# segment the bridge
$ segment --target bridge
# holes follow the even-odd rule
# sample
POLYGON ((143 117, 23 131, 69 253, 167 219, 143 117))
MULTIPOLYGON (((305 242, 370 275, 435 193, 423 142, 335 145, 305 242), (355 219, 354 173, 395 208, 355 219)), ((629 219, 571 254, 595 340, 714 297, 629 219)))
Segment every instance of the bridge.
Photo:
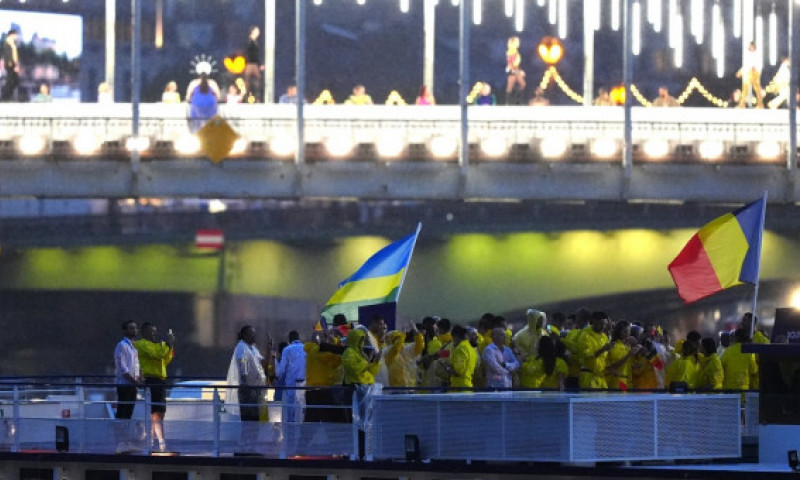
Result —
POLYGON ((5 104, 0 124, 0 197, 74 198, 79 197, 333 198, 409 200, 523 200, 685 202, 744 202, 768 190, 771 202, 799 202, 796 155, 790 154, 790 116, 788 110, 755 110, 687 107, 632 109, 632 160, 625 161, 624 108, 573 106, 531 107, 506 106, 468 107, 468 156, 460 152, 461 106, 405 106, 306 105, 299 137, 296 105, 221 105, 220 112, 239 137, 228 159, 216 164, 204 157, 198 139, 188 132, 186 105, 140 104, 136 138, 131 104, 55 103, 51 104, 5 104), (304 138, 302 155, 297 155, 299 139, 304 138))

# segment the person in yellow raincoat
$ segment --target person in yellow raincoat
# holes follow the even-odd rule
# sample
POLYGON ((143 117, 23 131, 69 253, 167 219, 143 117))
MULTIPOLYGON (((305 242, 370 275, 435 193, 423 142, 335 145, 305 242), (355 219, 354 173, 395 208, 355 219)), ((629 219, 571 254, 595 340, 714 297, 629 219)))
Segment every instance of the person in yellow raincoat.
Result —
MULTIPOLYGON (((546 328, 547 321, 545 313, 534 309, 528 309, 526 313, 526 326, 524 327, 513 336, 512 345, 512 350, 514 350, 521 364, 523 364, 530 358, 536 359, 537 355, 538 343, 540 338, 548 335, 546 328)), ((528 384, 532 383, 532 379, 525 379, 526 370, 520 370, 520 384, 528 384)))
POLYGON ((306 353, 306 387, 323 387, 321 388, 309 388, 306 393, 306 405, 305 422, 336 422, 344 420, 341 416, 342 409, 320 408, 320 406, 333 405, 337 404, 334 394, 337 392, 329 387, 341 386, 343 376, 342 365, 342 354, 345 348, 335 344, 335 337, 332 329, 328 332, 317 331, 312 334, 312 340, 304 344, 304 349, 306 353))
POLYGON ((748 390, 752 386, 751 379, 757 373, 757 368, 755 354, 741 352, 742 344, 750 343, 749 334, 744 329, 740 328, 734 332, 734 343, 727 348, 720 359, 724 372, 723 385, 723 389, 728 390, 748 390))
POLYGON ((565 388, 564 381, 568 372, 568 366, 566 362, 563 358, 557 356, 557 352, 554 340, 549 336, 544 336, 539 339, 537 347, 537 357, 529 357, 521 367, 524 372, 521 376, 521 388, 536 388, 557 389, 562 392, 565 388))
POLYGON ((419 332, 415 324, 411 322, 411 330, 414 336, 414 343, 405 344, 406 333, 401 331, 394 331, 390 332, 386 335, 387 345, 384 350, 384 357, 388 371, 389 383, 389 387, 416 387, 417 383, 417 359, 424 349, 424 338, 421 332, 419 332))
POLYGON ((472 346, 468 338, 466 329, 459 325, 455 325, 452 330, 453 338, 453 342, 456 346, 451 355, 450 360, 450 369, 451 374, 450 383, 451 388, 456 388, 455 392, 462 391, 457 389, 469 389, 473 387, 473 377, 477 362, 477 353, 475 347, 472 346))
POLYGON ((697 375, 696 386, 697 390, 703 390, 705 391, 722 389, 724 378, 724 371, 720 359, 717 354, 717 348, 716 343, 713 338, 707 337, 701 340, 701 346, 703 350, 703 356, 700 360, 700 363, 697 375))
POLYGON ((607 385, 610 390, 619 390, 626 391, 632 384, 632 368, 633 358, 638 352, 639 348, 634 339, 630 340, 630 324, 626 321, 620 321, 615 324, 611 339, 612 347, 608 352, 606 361, 607 363, 605 375, 607 385))
POLYGON ((427 387, 447 387, 449 380, 449 376, 446 366, 448 364, 450 355, 455 346, 452 337, 450 320, 446 318, 441 318, 436 325, 437 335, 429 342, 422 360, 422 365, 425 370, 423 377, 423 384, 427 387))
POLYGON ((699 362, 695 343, 691 341, 683 341, 680 354, 668 365, 666 372, 666 386, 670 391, 693 390, 696 385, 699 362))
POLYGON ((577 349, 577 340, 585 329, 590 328, 591 312, 586 308, 582 307, 576 311, 572 328, 567 333, 563 340, 568 352, 567 363, 569 368, 569 372, 565 381, 565 389, 577 390, 579 385, 580 363, 579 353, 577 349))
POLYGON ((608 324, 608 317, 603 312, 594 312, 592 316, 591 327, 584 330, 576 342, 576 347, 580 361, 579 388, 584 389, 607 389, 608 387, 605 377, 605 373, 607 362, 607 353, 613 346, 604 332, 608 324))

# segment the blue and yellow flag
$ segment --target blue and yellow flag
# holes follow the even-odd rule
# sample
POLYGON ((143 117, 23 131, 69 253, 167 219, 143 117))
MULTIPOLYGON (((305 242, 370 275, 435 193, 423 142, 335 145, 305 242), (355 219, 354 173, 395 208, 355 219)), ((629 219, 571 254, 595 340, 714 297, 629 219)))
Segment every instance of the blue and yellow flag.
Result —
POLYGON ((334 315, 341 313, 345 315, 348 321, 358 321, 358 307, 397 302, 403 282, 421 226, 421 223, 417 228, 416 232, 385 247, 372 256, 352 275, 340 283, 338 289, 324 307, 321 313, 323 319, 330 325, 334 315))

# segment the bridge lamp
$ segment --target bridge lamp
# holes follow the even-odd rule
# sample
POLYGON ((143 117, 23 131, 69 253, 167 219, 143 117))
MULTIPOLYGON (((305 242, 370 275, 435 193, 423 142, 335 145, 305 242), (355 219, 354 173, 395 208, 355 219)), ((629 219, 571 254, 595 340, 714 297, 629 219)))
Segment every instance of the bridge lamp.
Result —
POLYGON ((287 157, 292 155, 296 152, 297 140, 289 136, 277 136, 272 138, 269 144, 270 151, 275 155, 279 157, 287 157))
POLYGON ((28 156, 40 154, 45 150, 46 144, 44 137, 37 135, 32 135, 28 134, 19 138, 18 143, 18 148, 21 153, 28 156))
POLYGON ((497 136, 492 136, 483 139, 480 144, 481 150, 487 157, 497 158, 505 155, 508 151, 508 143, 503 137, 497 136))
POLYGON ((455 138, 444 136, 437 136, 430 139, 429 149, 434 158, 439 159, 449 158, 454 156, 459 143, 455 138))
POLYGON ((712 140, 701 141, 698 147, 700 157, 706 160, 714 160, 718 159, 723 156, 724 150, 724 146, 723 142, 712 140))
POLYGON ((615 140, 606 138, 598 138, 593 141, 591 145, 591 152, 593 156, 600 158, 607 159, 613 157, 617 152, 617 144, 615 140))
POLYGON ((201 145, 200 140, 194 135, 186 134, 181 136, 175 141, 174 146, 176 152, 181 155, 192 155, 196 154, 200 151, 201 145))
POLYGON ((72 142, 74 151, 78 154, 84 156, 94 155, 99 149, 100 144, 95 136, 87 133, 83 133, 76 136, 72 142))
POLYGON ((330 155, 339 158, 345 157, 351 153, 354 147, 353 141, 345 136, 337 136, 333 137, 326 138, 325 145, 326 149, 330 155))
POLYGON ((665 140, 656 139, 652 139, 645 142, 643 146, 644 153, 651 159, 661 159, 667 156, 670 148, 669 143, 665 140))
POLYGON ((376 151, 381 157, 388 158, 394 158, 399 157, 405 147, 404 141, 399 136, 385 136, 379 139, 375 144, 376 151))
POLYGON ((562 158, 565 154, 567 150, 567 141, 562 138, 547 138, 542 140, 539 146, 542 157, 549 159, 553 159, 562 158))
POLYGON ((126 141, 126 146, 127 150, 131 152, 136 151, 140 152, 145 151, 150 147, 150 141, 149 137, 129 137, 126 141))
POLYGON ((780 155, 781 151, 780 145, 776 142, 772 141, 762 141, 757 144, 756 148, 756 152, 759 157, 763 159, 775 159, 780 155))

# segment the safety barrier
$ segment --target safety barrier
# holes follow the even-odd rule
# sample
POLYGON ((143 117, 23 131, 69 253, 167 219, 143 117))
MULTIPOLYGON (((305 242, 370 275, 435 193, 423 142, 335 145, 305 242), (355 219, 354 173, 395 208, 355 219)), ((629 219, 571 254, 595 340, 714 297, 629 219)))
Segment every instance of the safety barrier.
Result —
MULTIPOLYGON (((294 406, 274 399, 275 389, 267 389, 267 403, 261 406, 259 422, 240 422, 237 405, 224 402, 227 387, 220 382, 175 386, 168 397, 164 428, 168 454, 205 456, 258 455, 275 458, 312 457, 358 458, 359 429, 365 433, 366 460, 405 459, 412 455, 420 459, 554 462, 569 463, 654 460, 740 458, 743 433, 753 427, 746 422, 743 431, 740 408, 741 394, 677 395, 658 393, 595 393, 573 394, 521 391, 448 394, 381 393, 378 388, 364 397, 354 394, 354 405, 306 405, 306 419, 317 409, 357 412, 351 422, 348 413, 336 421, 306 422, 289 412, 294 406)), ((148 389, 142 390, 143 400, 137 401, 131 421, 114 419, 115 387, 108 385, 86 385, 42 388, 16 385, 0 389, 0 451, 61 451, 102 454, 128 453, 144 455, 161 453, 151 434, 150 397, 148 389)), ((748 394, 747 404, 757 405, 757 395, 748 394)), ((753 423, 752 411, 743 417, 753 423)))

